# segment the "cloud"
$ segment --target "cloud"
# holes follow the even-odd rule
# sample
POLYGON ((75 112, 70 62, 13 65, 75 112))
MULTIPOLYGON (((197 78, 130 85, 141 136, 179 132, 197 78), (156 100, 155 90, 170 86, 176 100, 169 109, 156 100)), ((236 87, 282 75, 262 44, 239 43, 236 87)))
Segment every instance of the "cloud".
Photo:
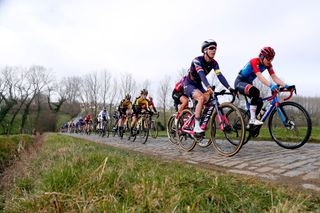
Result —
POLYGON ((310 88, 316 84, 315 79, 308 76, 317 75, 311 71, 319 66, 319 58, 320 44, 318 40, 320 30, 317 22, 320 18, 316 10, 320 5, 317 1, 302 2, 298 1, 277 1, 259 2, 251 0, 237 1, 202 1, 178 0, 148 1, 144 0, 130 1, 125 0, 117 1, 106 1, 94 0, 90 1, 74 0, 63 1, 51 0, 42 1, 38 0, 23 1, 19 0, 12 0, 0 2, 0 32, 2 37, 0 52, 1 64, 18 65, 28 66, 35 63, 50 67, 58 76, 69 75, 79 75, 99 69, 107 69, 114 73, 123 72, 131 72, 135 78, 147 78, 154 84, 166 74, 174 77, 181 68, 188 68, 193 58, 200 54, 200 46, 202 41, 209 38, 215 38, 218 43, 218 51, 216 56, 222 71, 232 85, 238 71, 246 64, 249 59, 257 55, 261 47, 268 45, 272 46, 276 49, 277 55, 274 63, 277 73, 302 88, 306 88, 306 94, 315 95, 310 88), (304 75, 300 75, 303 69, 304 75))

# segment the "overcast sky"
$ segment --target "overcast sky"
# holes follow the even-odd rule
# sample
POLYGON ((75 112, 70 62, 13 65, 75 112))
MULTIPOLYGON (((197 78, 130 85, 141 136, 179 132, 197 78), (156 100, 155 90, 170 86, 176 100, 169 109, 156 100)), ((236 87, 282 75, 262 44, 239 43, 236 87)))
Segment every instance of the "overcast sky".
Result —
POLYGON ((116 75, 120 72, 131 72, 134 78, 140 81, 149 80, 155 86, 166 74, 176 79, 181 68, 188 68, 193 58, 201 54, 200 49, 201 44, 205 39, 212 38, 216 40, 218 44, 216 59, 219 63, 221 71, 232 85, 238 72, 251 58, 256 57, 263 46, 272 46, 277 53, 273 63, 277 75, 289 84, 295 84, 300 95, 320 96, 319 84, 320 74, 320 12, 320 1, 316 0, 281 0, 262 1, 254 0, 226 0, 222 1, 210 0, 200 1, 176 0, 36 0, 0 0, 0 66, 23 66, 27 67, 33 64, 38 64, 52 69, 56 76, 63 76, 80 75, 94 71, 106 69, 116 75))

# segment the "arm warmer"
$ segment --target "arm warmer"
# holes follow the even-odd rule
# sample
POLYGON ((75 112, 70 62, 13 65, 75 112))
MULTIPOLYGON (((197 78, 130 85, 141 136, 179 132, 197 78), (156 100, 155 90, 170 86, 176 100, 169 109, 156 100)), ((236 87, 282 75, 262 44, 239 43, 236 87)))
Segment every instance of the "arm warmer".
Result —
POLYGON ((219 80, 223 85, 225 87, 228 89, 230 87, 227 81, 224 76, 220 73, 218 76, 217 74, 217 76, 219 80))
POLYGON ((198 72, 198 73, 203 83, 204 83, 206 87, 209 87, 210 86, 205 74, 203 70, 199 71, 198 72))

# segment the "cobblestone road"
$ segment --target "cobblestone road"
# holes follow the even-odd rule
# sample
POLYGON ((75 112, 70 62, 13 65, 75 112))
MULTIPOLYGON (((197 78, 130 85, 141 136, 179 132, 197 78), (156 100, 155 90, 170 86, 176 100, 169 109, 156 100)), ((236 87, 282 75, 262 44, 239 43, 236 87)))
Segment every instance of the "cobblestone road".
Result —
POLYGON ((232 157, 224 157, 218 154, 218 153, 211 144, 209 147, 203 148, 196 146, 194 150, 190 152, 186 152, 180 149, 180 147, 171 143, 167 138, 150 139, 145 145, 138 142, 132 142, 125 139, 121 140, 117 137, 102 138, 95 135, 90 136, 71 134, 72 136, 84 138, 93 141, 107 144, 111 146, 132 150, 150 155, 157 156, 166 159, 186 162, 192 164, 198 164, 207 167, 215 168, 234 173, 258 177, 264 179, 310 189, 320 192, 320 144, 306 144, 302 147, 296 150, 287 150, 278 146, 275 142, 251 141, 241 149, 237 155, 232 157))

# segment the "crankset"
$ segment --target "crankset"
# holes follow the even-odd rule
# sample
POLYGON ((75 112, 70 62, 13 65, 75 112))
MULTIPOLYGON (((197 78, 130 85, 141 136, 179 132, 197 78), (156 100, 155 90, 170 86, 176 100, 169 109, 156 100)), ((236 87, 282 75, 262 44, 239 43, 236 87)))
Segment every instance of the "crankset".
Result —
POLYGON ((262 125, 257 126, 255 125, 250 124, 249 130, 250 136, 254 137, 258 137, 258 136, 260 132, 260 128, 261 130, 262 125))

